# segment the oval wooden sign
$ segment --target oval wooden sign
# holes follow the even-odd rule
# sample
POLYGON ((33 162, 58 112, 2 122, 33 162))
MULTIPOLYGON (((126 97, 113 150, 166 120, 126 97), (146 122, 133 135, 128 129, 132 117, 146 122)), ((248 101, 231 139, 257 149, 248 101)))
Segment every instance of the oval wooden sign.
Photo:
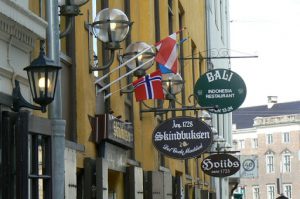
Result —
POLYGON ((206 123, 202 122, 199 118, 187 117, 176 117, 165 121, 158 126, 154 131, 152 136, 152 140, 155 147, 159 151, 165 155, 177 159, 187 159, 199 156, 202 153, 212 144, 213 140, 212 130, 206 123))
POLYGON ((226 177, 235 174, 240 168, 240 161, 235 157, 231 155, 222 153, 224 154, 214 154, 207 157, 202 161, 201 165, 202 171, 206 174, 210 176, 219 177, 226 177))

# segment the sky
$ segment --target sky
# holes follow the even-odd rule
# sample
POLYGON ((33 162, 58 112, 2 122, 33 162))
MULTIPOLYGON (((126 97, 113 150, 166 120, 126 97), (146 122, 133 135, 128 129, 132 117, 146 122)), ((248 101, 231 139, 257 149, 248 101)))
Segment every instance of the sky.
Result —
POLYGON ((242 107, 246 107, 267 104, 267 96, 278 96, 278 103, 300 100, 300 7, 300 0, 229 0, 230 14, 230 24, 231 56, 248 56, 257 55, 259 58, 253 58, 231 59, 231 69, 240 75, 245 82, 247 89, 247 95, 242 107))

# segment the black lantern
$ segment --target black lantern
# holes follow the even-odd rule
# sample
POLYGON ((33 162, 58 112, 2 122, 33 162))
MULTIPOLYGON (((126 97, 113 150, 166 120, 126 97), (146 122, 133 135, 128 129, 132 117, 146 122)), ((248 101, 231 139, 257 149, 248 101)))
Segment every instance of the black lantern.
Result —
POLYGON ((30 65, 23 69, 27 71, 27 73, 31 92, 34 102, 40 105, 42 107, 38 107, 30 104, 21 96, 19 85, 18 81, 13 91, 13 110, 18 111, 22 107, 26 107, 44 112, 46 111, 46 106, 52 102, 54 98, 55 94, 56 85, 58 76, 58 73, 62 66, 59 66, 52 60, 45 56, 44 48, 42 47, 38 58, 32 61, 30 65))

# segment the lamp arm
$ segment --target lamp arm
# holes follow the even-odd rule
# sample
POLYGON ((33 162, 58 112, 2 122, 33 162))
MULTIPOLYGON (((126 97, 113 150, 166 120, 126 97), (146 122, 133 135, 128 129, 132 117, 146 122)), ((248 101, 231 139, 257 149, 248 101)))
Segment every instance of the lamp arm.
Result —
POLYGON ((109 59, 107 63, 106 62, 103 66, 99 66, 98 64, 95 66, 90 65, 90 66, 89 70, 91 74, 93 71, 98 71, 108 69, 112 64, 114 60, 115 55, 114 50, 115 52, 115 49, 111 49, 110 51, 110 55, 111 54, 109 59))
POLYGON ((37 106, 33 105, 25 100, 21 93, 20 88, 19 81, 17 80, 15 80, 15 88, 13 88, 13 94, 12 92, 13 99, 13 103, 11 109, 16 112, 20 110, 20 108, 24 107, 29 108, 35 110, 41 110, 43 113, 46 112, 46 106, 37 106))
POLYGON ((65 32, 61 32, 60 35, 60 39, 64 37, 69 34, 74 24, 74 16, 70 16, 72 17, 66 17, 67 21, 67 26, 65 30, 63 31, 65 32))
POLYGON ((121 89, 120 91, 121 95, 126 93, 130 93, 134 92, 134 88, 131 84, 130 88, 126 89, 121 89))

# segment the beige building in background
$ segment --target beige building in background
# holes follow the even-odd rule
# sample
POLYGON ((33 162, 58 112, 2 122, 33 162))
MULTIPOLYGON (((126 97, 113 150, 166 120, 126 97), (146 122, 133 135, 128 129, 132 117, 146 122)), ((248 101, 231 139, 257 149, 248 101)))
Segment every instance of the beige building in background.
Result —
POLYGON ((299 154, 300 144, 300 114, 296 114, 300 111, 300 102, 292 102, 276 104, 270 108, 263 106, 250 107, 242 108, 233 113, 233 123, 236 128, 233 131, 233 144, 234 150, 239 150, 241 155, 257 155, 258 159, 258 177, 254 178, 241 178, 238 187, 237 192, 244 194, 244 198, 251 199, 274 199, 278 197, 278 193, 283 194, 289 198, 297 199, 300 193, 300 181, 299 177, 300 171, 300 158, 299 154))

